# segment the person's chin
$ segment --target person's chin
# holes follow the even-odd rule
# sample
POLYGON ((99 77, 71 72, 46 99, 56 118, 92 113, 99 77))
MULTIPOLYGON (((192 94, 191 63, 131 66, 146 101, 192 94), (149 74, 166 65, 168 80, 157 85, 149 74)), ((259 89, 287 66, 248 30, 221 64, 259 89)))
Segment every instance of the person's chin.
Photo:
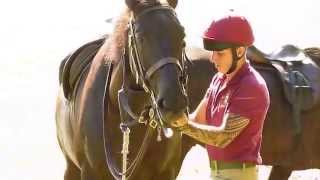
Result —
POLYGON ((217 68, 218 72, 224 74, 226 74, 226 72, 219 68, 217 68))

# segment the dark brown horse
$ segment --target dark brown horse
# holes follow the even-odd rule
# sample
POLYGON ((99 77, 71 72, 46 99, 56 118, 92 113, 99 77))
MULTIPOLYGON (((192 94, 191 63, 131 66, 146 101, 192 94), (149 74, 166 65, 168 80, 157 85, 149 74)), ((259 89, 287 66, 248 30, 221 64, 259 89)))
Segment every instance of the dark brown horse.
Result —
MULTIPOLYGON (((291 105, 288 102, 284 96, 284 92, 282 87, 282 83, 274 69, 270 68, 259 68, 259 66, 255 66, 258 71, 259 71, 266 81, 270 94, 271 103, 266 120, 264 125, 262 147, 261 153, 264 165, 269 165, 273 166, 271 173, 269 178, 283 180, 288 178, 293 170, 301 170, 313 168, 320 168, 320 139, 318 133, 320 130, 320 106, 319 104, 310 110, 302 112, 301 123, 301 135, 298 140, 294 133, 291 105)), ((207 76, 211 77, 215 72, 213 66, 209 61, 209 53, 200 49, 192 49, 188 54, 190 59, 194 61, 200 61, 197 66, 191 69, 189 88, 188 93, 192 109, 196 106, 206 89, 205 85, 208 85, 210 80, 207 76)), ((320 48, 308 48, 303 50, 308 56, 312 58, 317 65, 320 66, 320 48)), ((195 141, 187 136, 183 136, 183 147, 184 155, 188 150, 195 141)))
POLYGON ((153 179, 166 180, 175 179, 180 169, 181 149, 181 133, 174 132, 171 138, 165 138, 163 134, 170 136, 170 131, 163 126, 185 114, 187 107, 187 98, 185 90, 187 60, 184 53, 184 29, 180 24, 174 11, 176 1, 166 3, 155 0, 125 0, 128 8, 121 17, 116 25, 115 30, 104 42, 100 40, 90 43, 77 50, 63 61, 60 67, 60 90, 56 105, 56 120, 58 140, 66 160, 67 167, 64 176, 65 180, 96 180, 119 179, 124 175, 128 178, 143 180, 153 179), (128 128, 130 128, 129 138, 124 140, 124 147, 123 149, 123 132, 128 133, 128 128), (130 152, 126 159, 125 155, 127 147, 130 152))

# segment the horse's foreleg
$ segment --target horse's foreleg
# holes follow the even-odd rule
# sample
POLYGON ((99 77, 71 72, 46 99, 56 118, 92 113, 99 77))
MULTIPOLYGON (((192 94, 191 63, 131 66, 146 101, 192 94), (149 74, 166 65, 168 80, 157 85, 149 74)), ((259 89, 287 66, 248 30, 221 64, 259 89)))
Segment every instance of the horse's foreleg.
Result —
POLYGON ((292 171, 292 169, 287 167, 279 166, 273 166, 269 177, 269 180, 287 180, 289 177, 292 171))
POLYGON ((64 180, 79 180, 80 178, 80 173, 81 173, 79 168, 72 162, 68 159, 66 159, 66 168, 67 166, 64 176, 64 180))

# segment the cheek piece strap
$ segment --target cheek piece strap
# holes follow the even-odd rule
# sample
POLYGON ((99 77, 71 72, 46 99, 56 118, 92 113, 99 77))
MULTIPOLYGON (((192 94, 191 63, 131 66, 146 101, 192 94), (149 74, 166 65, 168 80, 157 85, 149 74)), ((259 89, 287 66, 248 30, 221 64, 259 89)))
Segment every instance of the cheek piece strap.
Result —
POLYGON ((237 64, 238 60, 239 60, 243 57, 245 53, 244 52, 242 56, 238 56, 236 50, 237 47, 233 47, 231 48, 232 54, 232 62, 231 66, 226 74, 229 74, 235 71, 237 64))

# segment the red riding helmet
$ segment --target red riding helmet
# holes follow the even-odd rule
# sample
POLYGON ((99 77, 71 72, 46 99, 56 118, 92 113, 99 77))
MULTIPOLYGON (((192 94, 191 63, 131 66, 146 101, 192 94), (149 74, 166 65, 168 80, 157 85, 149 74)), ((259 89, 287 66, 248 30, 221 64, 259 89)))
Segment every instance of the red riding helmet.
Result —
POLYGON ((254 43, 254 38, 252 30, 250 24, 245 17, 241 16, 230 15, 217 20, 212 22, 208 29, 204 32, 203 38, 204 48, 208 50, 221 50, 227 48, 238 46, 250 46, 254 43))

